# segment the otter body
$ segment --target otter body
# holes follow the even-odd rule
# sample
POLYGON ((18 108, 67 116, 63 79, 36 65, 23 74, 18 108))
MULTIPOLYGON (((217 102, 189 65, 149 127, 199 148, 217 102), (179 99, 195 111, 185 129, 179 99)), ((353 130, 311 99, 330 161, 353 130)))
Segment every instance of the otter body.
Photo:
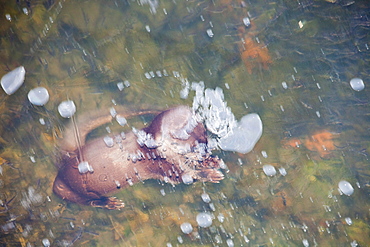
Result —
POLYGON ((124 206, 123 202, 113 197, 106 196, 135 183, 149 179, 157 179, 174 184, 186 182, 190 179, 203 181, 218 182, 223 179, 223 174, 218 170, 223 161, 211 156, 207 149, 207 140, 206 131, 202 123, 196 121, 191 110, 185 106, 179 106, 163 112, 156 116, 149 126, 141 130, 128 133, 124 139, 119 136, 114 137, 114 144, 109 146, 100 138, 85 143, 86 135, 95 128, 109 121, 109 117, 95 123, 84 124, 89 127, 81 129, 81 148, 68 141, 65 152, 61 158, 60 170, 54 182, 53 191, 62 198, 72 202, 111 209, 119 209, 124 206), (88 171, 81 172, 78 168, 81 162, 86 162, 93 168, 88 171))

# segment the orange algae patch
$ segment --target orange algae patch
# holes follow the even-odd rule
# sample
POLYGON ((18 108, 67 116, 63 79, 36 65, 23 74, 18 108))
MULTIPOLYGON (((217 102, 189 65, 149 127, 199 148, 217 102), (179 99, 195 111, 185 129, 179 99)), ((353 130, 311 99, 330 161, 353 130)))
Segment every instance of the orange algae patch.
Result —
POLYGON ((331 151, 336 149, 334 141, 334 134, 326 130, 321 131, 317 132, 316 133, 310 136, 304 138, 300 140, 301 139, 295 139, 285 140, 283 146, 286 147, 293 147, 298 148, 302 144, 309 150, 318 153, 320 157, 324 158, 328 156, 329 155, 331 151))
MULTIPOLYGON (((242 27, 238 29, 239 35, 243 41, 239 46, 239 50, 241 54, 241 58, 244 63, 248 71, 251 75, 253 69, 262 65, 263 69, 268 69, 268 65, 272 63, 272 60, 266 45, 261 42, 258 43, 257 41, 253 39, 253 35, 251 32, 247 32, 247 28, 242 27)), ((248 30, 252 31, 254 29, 254 25, 252 23, 252 27, 248 30)))

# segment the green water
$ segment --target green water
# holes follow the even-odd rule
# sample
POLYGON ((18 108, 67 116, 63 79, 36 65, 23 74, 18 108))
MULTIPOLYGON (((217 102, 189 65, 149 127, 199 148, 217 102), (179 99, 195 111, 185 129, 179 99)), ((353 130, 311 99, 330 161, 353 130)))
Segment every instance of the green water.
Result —
MULTIPOLYGON (((306 241, 312 246, 366 246, 370 241, 369 210, 369 117, 370 43, 369 4, 365 1, 270 1, 132 1, 123 1, 2 1, 0 9, 0 72, 0 76, 23 64, 27 72, 24 85, 10 97, 0 90, 0 155, 1 159, 0 192, 0 245, 5 246, 42 246, 46 238, 53 246, 219 246, 228 246, 232 240, 235 246, 305 246, 306 241), (179 96, 186 83, 204 81, 206 88, 222 87, 227 104, 238 119, 249 112, 259 113, 265 128, 262 137, 252 152, 246 155, 216 150, 214 154, 222 157, 230 170, 220 184, 201 183, 174 186, 153 180, 127 188, 116 195, 127 205, 122 211, 109 211, 65 202, 52 193, 52 184, 57 172, 55 161, 58 156, 56 146, 68 121, 58 116, 57 105, 68 98, 77 105, 77 115, 88 112, 106 113, 115 104, 134 109, 162 109, 181 104, 192 106, 193 91, 184 100, 179 96), (27 99, 28 91, 37 86, 48 88, 51 100, 43 107, 32 106, 27 99), (198 228, 195 218, 198 212, 211 211, 215 218, 210 228, 198 228), (287 175, 266 176, 261 168, 267 164, 286 169, 287 175), (351 196, 341 195, 337 188, 340 180, 350 181, 355 191, 351 196), (366 88, 359 92, 352 90, 348 82, 355 77, 363 78, 366 88), (190 222, 195 230, 189 236, 181 232, 180 224, 190 222), (119 91, 117 83, 128 80, 131 86, 119 91), (203 203, 201 196, 206 191, 214 204, 203 203), (252 25, 246 28, 242 20, 248 16, 252 25), (5 19, 6 14, 10 14, 11 22, 5 19), (45 125, 40 124, 39 118, 44 119, 45 125), (212 29, 213 37, 206 34, 212 29)), ((129 125, 140 128, 150 121, 150 117, 130 119, 129 125)), ((96 132, 94 136, 104 135, 104 129, 96 132)), ((119 130, 117 123, 109 128, 119 130)))

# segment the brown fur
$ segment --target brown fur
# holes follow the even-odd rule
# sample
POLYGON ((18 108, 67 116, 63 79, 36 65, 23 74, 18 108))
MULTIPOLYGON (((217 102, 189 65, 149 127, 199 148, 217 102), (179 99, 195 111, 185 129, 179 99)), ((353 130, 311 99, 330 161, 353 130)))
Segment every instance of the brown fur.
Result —
POLYGON ((97 124, 91 123, 85 124, 88 128, 83 128, 80 135, 82 147, 80 149, 75 145, 71 145, 71 141, 67 142, 67 151, 62 155, 59 173, 55 179, 53 189, 56 194, 62 198, 72 202, 111 209, 121 209, 124 204, 119 200, 113 197, 107 197, 107 194, 111 194, 131 184, 150 179, 159 179, 174 184, 182 182, 182 176, 186 174, 196 180, 218 182, 223 179, 223 174, 218 170, 222 161, 217 158, 212 157, 207 153, 199 153, 196 148, 207 143, 206 131, 203 124, 193 121, 192 111, 186 106, 179 106, 160 113, 144 131, 152 136, 158 146, 149 148, 145 145, 139 146, 136 134, 131 132, 126 135, 126 139, 119 143, 115 143, 113 147, 107 147, 102 137, 85 143, 86 136, 93 128, 108 122, 111 118, 107 117, 99 120, 97 124), (92 167, 94 171, 81 174, 77 168, 82 159, 88 162, 92 167))

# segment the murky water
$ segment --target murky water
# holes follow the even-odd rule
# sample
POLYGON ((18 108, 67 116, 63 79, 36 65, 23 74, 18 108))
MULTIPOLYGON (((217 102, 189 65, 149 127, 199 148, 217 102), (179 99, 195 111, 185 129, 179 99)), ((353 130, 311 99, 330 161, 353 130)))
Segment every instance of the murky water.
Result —
MULTIPOLYGON (((0 210, 0 244, 6 246, 277 246, 366 246, 370 241, 369 210, 369 123, 370 5, 365 1, 235 1, 228 0, 214 1, 130 1, 9 1, 0 8, 1 25, 1 76, 22 64, 26 70, 26 81, 14 95, 6 95, 1 89, 0 210), (246 155, 217 150, 213 153, 223 158, 229 170, 221 184, 201 183, 174 186, 155 180, 149 180, 126 189, 115 195, 126 203, 126 207, 120 211, 110 211, 65 202, 52 193, 52 184, 57 172, 55 162, 58 156, 57 144, 68 121, 59 116, 57 108, 61 101, 71 99, 76 103, 77 115, 88 112, 106 114, 116 104, 134 110, 142 109, 159 110, 182 104, 192 106, 193 92, 185 99, 180 97, 181 90, 192 82, 204 81, 206 88, 222 87, 228 105, 239 120, 246 113, 257 112, 265 125, 263 135, 253 151, 246 155), (51 98, 44 107, 33 106, 27 99, 28 91, 38 86, 47 88, 51 98), (205 228, 197 227, 196 216, 201 212, 208 212, 213 216, 212 226, 205 228), (347 180, 355 188, 352 196, 343 195, 338 189, 338 182, 347 180), (355 77, 363 79, 366 89, 354 92, 349 83, 355 77), (263 165, 273 165, 278 173, 270 177, 263 172, 263 165), (184 234, 180 227, 186 221, 193 226, 192 234, 184 234)), ((129 119, 130 127, 140 128, 149 123, 153 116, 129 119)), ((92 133, 91 138, 106 134, 106 126, 92 133)), ((116 131, 121 129, 116 123, 107 126, 116 131)))

